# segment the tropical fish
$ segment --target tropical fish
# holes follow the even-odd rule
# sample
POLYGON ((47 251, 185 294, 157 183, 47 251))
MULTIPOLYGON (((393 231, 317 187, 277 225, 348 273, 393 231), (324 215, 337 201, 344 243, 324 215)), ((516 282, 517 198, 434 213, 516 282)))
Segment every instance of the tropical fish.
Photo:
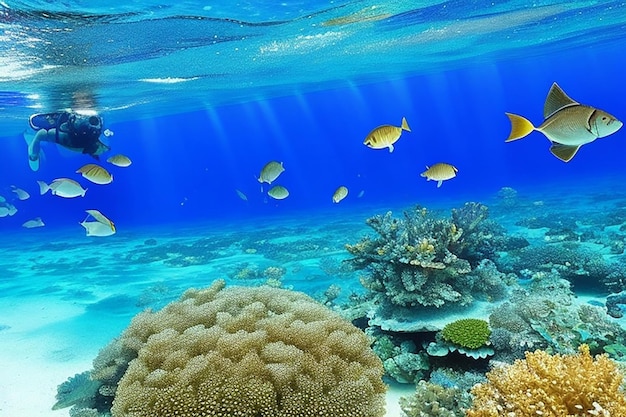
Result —
POLYGON ((13 205, 9 203, 7 203, 8 214, 9 216, 13 216, 18 211, 16 207, 13 205))
POLYGON ((369 133, 363 143, 367 146, 373 149, 379 149, 388 148, 389 152, 393 152, 394 148, 393 144, 399 140, 403 130, 411 131, 405 118, 403 117, 400 127, 389 125, 383 125, 375 128, 369 133))
POLYGON ((0 217, 13 216, 16 212, 17 214, 17 209, 14 205, 5 202, 3 205, 0 205, 0 217))
POLYGON ((521 116, 509 113, 504 113, 509 117, 511 124, 511 132, 506 142, 517 140, 526 136, 535 130, 544 134, 551 142, 550 152, 564 162, 569 162, 575 155, 582 145, 592 142, 596 139, 613 134, 621 128, 623 123, 611 115, 599 109, 581 104, 572 99, 554 82, 544 103, 544 121, 539 127, 535 127, 530 121, 521 116))
POLYGON ((39 185, 40 189, 40 194, 43 195, 49 190, 51 190, 51 194, 66 198, 74 198, 79 196, 84 197, 87 189, 83 189, 81 185, 77 182, 71 179, 65 178, 60 178, 53 180, 49 186, 43 181, 37 181, 39 185))
POLYGON ((28 228, 36 228, 46 226, 40 217, 35 217, 37 218, 27 221, 21 225, 23 226, 21 227, 28 228))
POLYGON ((285 170, 282 162, 270 161, 263 167, 258 178, 258 182, 262 183, 266 182, 266 183, 270 184, 277 179, 280 175, 285 170))
POLYGON ((246 195, 241 191, 237 189, 235 189, 235 191, 237 195, 240 199, 244 201, 248 201, 248 199, 246 195))
POLYGON ((425 171, 419 175, 422 177, 426 177, 428 181, 432 180, 437 182, 437 187, 440 187, 443 181, 451 179, 455 177, 458 169, 452 165, 445 163, 437 163, 429 167, 427 165, 425 171))
POLYGON ((332 199, 334 203, 338 203, 344 199, 348 194, 348 188, 344 186, 339 186, 335 191, 332 197, 332 199))
POLYGON ((279 200, 285 199, 289 196, 289 192, 288 191, 285 187, 278 185, 277 185, 268 190, 268 195, 274 199, 279 200))
POLYGON ((108 162, 116 166, 121 167, 127 167, 131 165, 132 161, 126 156, 121 154, 117 154, 108 158, 107 161, 108 162))
POLYGON ((115 232, 116 230, 115 224, 109 219, 105 216, 99 211, 94 209, 90 209, 85 211, 90 215, 97 221, 109 227, 115 232))
POLYGON ((116 231, 107 225, 102 223, 98 221, 89 221, 85 220, 79 224, 85 228, 86 232, 86 236, 104 237, 112 235, 116 233, 116 231))
POLYGON ((92 182, 96 184, 103 185, 111 183, 113 179, 112 175, 105 169, 99 165, 90 163, 85 165, 77 170, 76 173, 81 173, 83 177, 92 182))
POLYGON ((12 192, 16 194, 17 198, 20 200, 25 200, 29 198, 30 197, 29 193, 24 190, 17 187, 13 185, 11 185, 12 192))

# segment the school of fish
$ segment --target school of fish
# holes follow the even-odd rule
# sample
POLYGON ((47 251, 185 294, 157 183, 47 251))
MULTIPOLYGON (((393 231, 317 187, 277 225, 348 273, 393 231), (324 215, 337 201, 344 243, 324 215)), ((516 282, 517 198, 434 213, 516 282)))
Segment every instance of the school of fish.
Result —
MULTIPOLYGON (((63 177, 54 179, 49 183, 41 180, 37 181, 40 195, 50 194, 66 199, 71 199, 79 197, 84 197, 88 189, 72 178, 63 177)), ((105 237, 116 233, 115 224, 97 209, 86 210, 87 218, 79 223, 85 230, 87 236, 105 237)), ((105 168, 99 165, 91 163, 82 166, 74 173, 81 174, 83 178, 94 184, 103 185, 110 184, 113 180, 113 175, 105 168)), ((25 190, 14 185, 10 185, 10 191, 15 197, 10 201, 0 195, 0 217, 14 216, 18 210, 13 201, 18 202, 30 199, 31 195, 25 190)), ((131 159, 121 153, 106 159, 109 164, 123 168, 132 165, 131 159)), ((22 223, 22 227, 29 229, 45 227, 44 221, 38 216, 22 223)), ((110 137, 114 134, 110 131, 110 137)))
MULTIPOLYGON (((581 146, 617 132, 623 125, 617 118, 606 112, 597 108, 581 104, 570 98, 555 82, 551 88, 544 104, 544 122, 537 127, 524 117, 511 113, 505 113, 511 123, 511 131, 506 143, 523 138, 535 130, 541 132, 551 143, 550 152, 564 162, 569 162, 576 154, 581 146)), ((377 150, 386 149, 391 153, 404 132, 412 132, 407 120, 403 116, 399 125, 384 124, 374 128, 366 135, 363 144, 369 148, 377 150)), ((428 166, 419 175, 429 181, 434 181, 438 189, 444 182, 455 178, 460 170, 454 165, 447 162, 439 162, 428 166)), ((285 170, 283 162, 271 161, 265 164, 257 178, 258 182, 272 185, 285 170)), ((267 196, 276 200, 286 199, 290 194, 283 185, 275 185, 267 191, 267 196)), ((345 185, 340 185, 332 195, 332 202, 336 204, 347 198, 349 191, 345 185)), ((247 202, 249 198, 237 188, 236 193, 243 200, 247 202)), ((366 190, 361 190, 355 198, 361 198, 366 190)))
MULTIPOLYGON (((619 131, 623 125, 617 118, 603 110, 590 106, 581 104, 568 96, 557 83, 553 83, 545 100, 543 112, 544 120, 538 127, 521 115, 505 112, 512 126, 506 142, 516 141, 525 137, 534 131, 542 133, 550 142, 550 152, 561 161, 570 162, 582 146, 619 131)), ((272 160, 263 165, 256 179, 261 185, 261 192, 265 195, 264 202, 269 203, 268 198, 278 201, 287 199, 291 195, 285 185, 278 183, 286 169, 283 162, 272 160), (271 187, 265 192, 263 187, 264 183, 271 187)), ((407 119, 403 116, 399 126, 387 124, 380 125, 371 130, 365 137, 363 144, 369 148, 377 150, 386 148, 391 153, 404 132, 411 132, 407 119)), ((88 189, 72 178, 61 177, 54 179, 49 183, 39 180, 39 191, 42 196, 50 191, 52 195, 68 199, 84 197, 88 189)), ((115 224, 98 210, 90 208, 85 219, 79 223, 86 231, 86 236, 109 236, 116 233, 115 224)), ((445 182, 455 178, 459 171, 457 167, 447 162, 439 162, 428 166, 419 175, 427 180, 436 182, 438 188, 445 182)), ((75 171, 92 184, 105 185, 113 183, 113 175, 103 166, 93 163, 87 163, 75 171)), ((0 217, 14 216, 18 212, 17 207, 13 203, 27 200, 31 197, 27 191, 12 184, 10 190, 14 197, 10 200, 0 195, 0 217)), ((133 163, 126 155, 118 154, 108 158, 106 162, 115 167, 128 167, 133 163)), ((332 202, 338 204, 349 196, 348 186, 339 185, 332 194, 332 202)), ((45 225, 40 216, 24 222, 22 226, 28 229, 40 228, 45 225)), ((248 202, 248 195, 239 189, 235 189, 236 195, 244 202, 248 202)), ((360 190, 355 198, 362 198, 366 190, 360 190)), ((107 129, 105 136, 112 136, 113 132, 107 129)))

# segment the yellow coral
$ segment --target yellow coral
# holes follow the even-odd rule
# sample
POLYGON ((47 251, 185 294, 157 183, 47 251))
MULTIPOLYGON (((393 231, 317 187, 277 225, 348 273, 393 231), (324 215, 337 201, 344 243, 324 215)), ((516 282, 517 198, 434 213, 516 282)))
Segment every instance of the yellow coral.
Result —
POLYGON ((426 253, 431 254, 435 252, 435 249, 433 244, 429 242, 429 240, 425 238, 423 238, 419 243, 418 249, 419 253, 426 253))
POLYGON ((576 355, 550 355, 544 351, 526 352, 526 360, 518 360, 513 364, 496 368, 487 374, 488 382, 475 386, 472 390, 474 401, 472 409, 467 411, 467 417, 586 417, 590 416, 619 417, 626 416, 626 396, 620 387, 624 378, 616 363, 605 355, 599 355, 594 358, 590 355, 588 346, 583 344, 576 355))
POLYGON ((382 381, 383 369, 380 359, 374 354, 364 333, 335 313, 301 293, 268 287, 251 288, 239 287, 224 288, 224 281, 216 281, 210 288, 203 290, 189 290, 177 301, 156 312, 146 312, 137 316, 122 336, 121 342, 139 350, 137 358, 131 362, 118 385, 111 411, 114 417, 315 417, 322 416, 345 417, 381 417, 384 413, 384 394, 386 387, 382 381))

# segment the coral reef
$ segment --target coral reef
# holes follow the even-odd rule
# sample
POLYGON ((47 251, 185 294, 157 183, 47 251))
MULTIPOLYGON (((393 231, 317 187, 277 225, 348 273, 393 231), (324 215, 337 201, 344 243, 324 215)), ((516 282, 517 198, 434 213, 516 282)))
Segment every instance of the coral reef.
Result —
POLYGON ((425 377, 430 368, 428 356, 422 352, 419 352, 413 341, 405 340, 398 344, 389 335, 383 335, 376 338, 373 349, 382 361, 387 376, 401 383, 416 383, 420 380, 425 377))
POLYGON ((120 338, 101 353, 94 363, 93 379, 112 382, 125 369, 117 386, 104 390, 114 396, 111 412, 114 417, 172 416, 317 416, 321 415, 374 417, 383 416, 385 386, 382 381, 383 369, 381 361, 371 350, 367 336, 340 316, 301 293, 269 287, 226 287, 220 279, 207 289, 186 291, 181 298, 156 312, 146 311, 136 316, 120 338))
POLYGON ((436 357, 443 357, 452 352, 457 352, 472 359, 483 359, 488 357, 494 355, 494 351, 492 347, 488 345, 488 341, 485 343, 475 348, 471 348, 460 345, 444 339, 441 332, 438 332, 435 337, 435 341, 430 342, 426 347, 426 353, 431 356, 436 357))
POLYGON ((499 200, 499 204, 506 208, 511 208, 515 207, 519 205, 518 192, 514 189, 510 187, 503 187, 497 192, 497 197, 499 200))
POLYGON ((92 380, 90 377, 89 372, 82 372, 84 373, 77 374, 58 386, 56 397, 57 401, 52 408, 54 410, 60 409, 72 406, 76 406, 76 408, 82 408, 90 406, 95 400, 99 388, 101 384, 97 381, 92 380))
POLYGON ((527 352, 525 360, 517 360, 513 365, 504 365, 495 368, 487 374, 488 382, 476 385, 472 390, 474 398, 472 408, 467 411, 467 417, 506 417, 510 416, 523 417, 550 416, 626 416, 626 396, 621 388, 624 376, 615 363, 605 355, 592 357, 589 352, 589 346, 582 344, 577 354, 552 356, 544 351, 527 352))
POLYGON ((497 280, 485 281, 471 274, 483 260, 497 257, 497 251, 507 249, 509 241, 500 226, 489 220, 487 207, 477 203, 466 203, 462 208, 452 210, 451 218, 438 218, 420 205, 409 211, 404 211, 404 219, 393 218, 391 212, 367 219, 366 223, 377 233, 377 237, 366 236, 355 244, 347 244, 346 248, 353 257, 347 261, 357 269, 368 269, 369 274, 361 279, 363 285, 383 302, 400 307, 458 305, 466 305, 472 302, 476 293, 486 296, 493 287, 498 287, 495 293, 502 293, 502 282, 497 280))
MULTIPOLYGON (((558 273, 560 277, 568 280, 576 285, 585 287, 593 291, 601 293, 605 291, 617 293, 626 289, 626 263, 622 258, 617 261, 606 259, 599 249, 587 244, 582 244, 575 242, 562 242, 535 245, 510 252, 508 257, 497 261, 498 269, 507 272, 521 271, 525 276, 532 278, 539 274, 549 274, 558 273)), ((606 246, 612 252, 614 252, 615 241, 606 242, 606 246)))
POLYGON ((614 294, 609 295, 606 300, 607 314, 615 318, 621 318, 624 314, 620 305, 626 305, 626 291, 621 291, 621 292, 614 294))
POLYGON ((456 387, 446 387, 422 380, 416 386, 416 392, 411 397, 400 397, 400 406, 406 417, 465 417, 465 411, 471 403, 471 399, 468 393, 456 387))
POLYGON ((561 279, 557 273, 543 275, 530 283, 527 287, 513 290, 509 301, 495 307, 489 318, 489 323, 492 329, 491 342, 496 352, 496 360, 509 361, 516 358, 522 358, 526 350, 544 349, 549 352, 574 353, 582 342, 588 344, 593 352, 603 352, 605 346, 626 343, 626 332, 617 324, 609 320, 602 308, 585 303, 579 303, 571 289, 571 285, 567 280, 561 279))
POLYGON ((429 380, 431 383, 440 385, 447 388, 455 387, 469 394, 470 391, 475 385, 486 381, 486 377, 482 373, 470 371, 461 372, 450 368, 438 368, 431 373, 429 380))

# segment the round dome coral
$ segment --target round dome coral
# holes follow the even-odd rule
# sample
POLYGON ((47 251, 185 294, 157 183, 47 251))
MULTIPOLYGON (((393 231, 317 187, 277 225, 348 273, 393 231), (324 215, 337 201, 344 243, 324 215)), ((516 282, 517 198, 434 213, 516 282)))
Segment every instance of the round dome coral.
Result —
POLYGON ((129 365, 117 388, 112 409, 113 417, 190 417, 200 416, 301 417, 327 415, 338 417, 376 417, 384 415, 384 393, 386 388, 382 381, 383 369, 380 359, 374 354, 364 333, 338 315, 302 293, 269 287, 224 287, 224 281, 216 281, 209 289, 189 290, 177 301, 156 312, 145 312, 137 316, 122 336, 122 341, 127 347, 138 350, 138 356, 129 365))
POLYGON ((470 318, 466 319, 461 319, 447 324, 442 331, 443 338, 447 341, 468 349, 477 349, 484 345, 488 342, 491 331, 490 330, 487 322, 483 320, 470 318))

